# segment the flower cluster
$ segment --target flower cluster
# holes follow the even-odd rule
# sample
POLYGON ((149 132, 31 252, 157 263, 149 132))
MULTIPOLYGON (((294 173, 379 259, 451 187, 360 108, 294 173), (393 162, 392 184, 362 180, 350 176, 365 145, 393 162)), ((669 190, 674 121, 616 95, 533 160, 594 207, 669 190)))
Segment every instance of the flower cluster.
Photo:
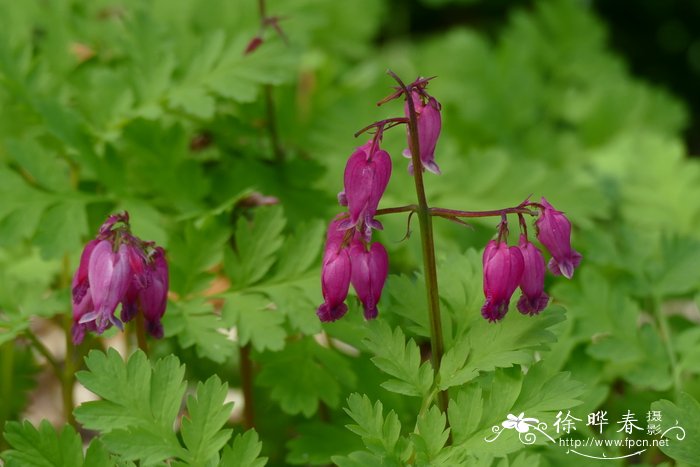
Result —
POLYGON ((123 329, 122 323, 132 320, 139 311, 143 314, 148 332, 157 339, 163 336, 161 320, 167 306, 168 278, 168 266, 164 250, 151 242, 145 242, 130 233, 129 218, 127 211, 109 217, 100 228, 97 237, 86 244, 82 254, 79 266, 73 278, 72 285, 73 324, 72 333, 73 342, 78 345, 84 338, 86 331, 93 331, 100 334, 113 325, 123 329), (115 309, 122 303, 120 318, 115 317, 115 309))
MULTIPOLYGON (((508 310, 511 297, 519 286, 522 293, 517 304, 518 310, 523 314, 536 315, 549 304, 549 297, 544 291, 545 260, 543 254, 536 246, 529 242, 526 234, 521 234, 518 246, 508 246, 504 239, 507 235, 507 226, 503 221, 499 230, 499 239, 488 242, 483 255, 483 291, 486 299, 481 311, 483 316, 490 321, 497 321, 503 318, 508 310)), ((543 197, 540 203, 524 203, 522 207, 533 206, 539 208, 541 213, 535 223, 538 241, 553 255, 548 264, 549 271, 556 275, 563 275, 570 279, 581 260, 581 255, 571 247, 570 241, 571 225, 563 213, 553 208, 543 197)))
MULTIPOLYGON (((347 207, 347 213, 339 214, 329 225, 324 253, 321 278, 324 301, 317 310, 318 317, 324 322, 338 320, 348 311, 345 302, 351 283, 363 305, 365 319, 374 319, 378 313, 377 307, 388 272, 388 256, 383 244, 371 242, 372 230, 382 230, 382 225, 375 217, 379 203, 391 176, 392 164, 390 155, 379 147, 385 126, 400 123, 408 124, 411 117, 411 106, 416 119, 418 149, 422 169, 438 174, 440 170, 434 160, 434 154, 441 127, 440 104, 424 90, 429 80, 420 78, 405 89, 400 89, 384 101, 404 96, 406 100, 405 109, 405 118, 392 119, 376 123, 376 133, 372 139, 354 151, 347 162, 344 174, 344 190, 338 194, 339 205, 347 207)), ((410 158, 414 139, 407 129, 409 148, 403 153, 410 158)), ((413 173, 413 163, 407 168, 413 173)))
MULTIPOLYGON (((378 147, 384 130, 402 124, 407 126, 408 147, 402 154, 411 159, 407 170, 413 175, 418 195, 418 205, 386 209, 383 214, 411 211, 419 215, 422 225, 430 222, 430 216, 438 216, 462 223, 461 217, 501 216, 498 238, 488 243, 483 254, 483 286, 485 302, 481 310, 483 317, 493 322, 501 320, 507 313, 513 293, 518 287, 522 292, 517 304, 518 311, 527 315, 537 315, 549 304, 549 296, 544 291, 545 269, 570 279, 582 257, 570 245, 571 224, 563 213, 553 208, 543 197, 540 204, 527 200, 516 207, 490 211, 462 211, 428 207, 421 178, 424 170, 440 175, 440 169, 435 160, 435 149, 442 128, 441 105, 425 90, 431 78, 419 78, 407 86, 393 72, 388 71, 400 86, 379 104, 401 97, 405 98, 404 117, 391 118, 374 123, 359 131, 356 136, 370 129, 376 130, 374 138, 356 149, 347 161, 344 177, 344 191, 338 194, 339 205, 347 206, 348 212, 336 216, 328 228, 322 271, 322 289, 324 301, 316 311, 321 321, 336 321, 348 311, 345 302, 351 283, 362 303, 366 320, 377 317, 377 305, 387 276, 388 260, 385 248, 380 244, 371 242, 372 231, 383 227, 375 217, 378 213, 378 204, 387 186, 392 170, 390 154, 378 147), (546 247, 552 257, 547 265, 541 251, 528 240, 524 214, 536 215, 535 209, 541 211, 535 225, 539 242, 546 247), (522 231, 517 246, 508 246, 507 214, 518 214, 522 231), (414 173, 414 164, 420 165, 420 171, 414 173)), ((428 293, 438 294, 432 240, 427 236, 422 235, 426 269, 432 269, 432 275, 425 274, 428 293)), ((430 308, 431 323, 440 328, 439 307, 430 308)))
POLYGON ((375 138, 364 145, 356 149, 347 162, 344 178, 344 191, 338 194, 339 203, 348 208, 348 212, 337 216, 329 225, 323 261, 322 278, 322 289, 324 302, 317 310, 318 317, 323 321, 336 321, 348 311, 345 302, 351 282, 363 305, 365 318, 371 319, 377 316, 377 306, 388 272, 388 254, 381 243, 371 243, 372 229, 382 229, 381 223, 374 218, 378 204, 388 183, 391 173, 391 159, 388 153, 378 148, 379 138, 375 138))

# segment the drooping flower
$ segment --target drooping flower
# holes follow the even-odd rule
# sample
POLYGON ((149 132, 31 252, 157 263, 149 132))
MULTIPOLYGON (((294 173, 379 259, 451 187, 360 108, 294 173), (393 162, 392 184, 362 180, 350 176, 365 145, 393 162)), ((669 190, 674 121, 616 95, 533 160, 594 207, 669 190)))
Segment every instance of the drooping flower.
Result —
POLYGON ((101 333, 113 324, 123 329, 121 321, 114 316, 115 309, 122 299, 128 288, 131 277, 131 271, 128 256, 128 248, 127 244, 121 244, 114 252, 114 244, 107 240, 102 240, 93 248, 88 267, 88 277, 94 310, 82 316, 78 323, 83 324, 94 321, 96 332, 101 333))
POLYGON ((80 262, 72 281, 72 295, 74 304, 80 304, 87 293, 89 288, 88 271, 88 266, 92 252, 99 241, 98 239, 94 239, 87 243, 82 252, 80 262))
POLYGON ((343 228, 344 217, 342 214, 338 214, 331 222, 328 227, 326 234, 326 242, 324 246, 324 253, 323 262, 326 262, 345 246, 346 241, 345 240, 346 232, 343 228))
POLYGON ((340 318, 347 312, 348 308, 345 303, 351 283, 363 306, 365 319, 373 319, 378 315, 377 307, 388 273, 388 256, 385 248, 380 243, 366 244, 360 232, 343 230, 343 223, 346 215, 340 214, 332 221, 328 229, 324 253, 321 279, 324 302, 317 308, 317 315, 321 321, 326 322, 334 321, 340 318))
POLYGON ((351 267, 350 256, 347 248, 344 244, 344 238, 345 232, 340 228, 342 221, 337 217, 330 224, 328 229, 323 261, 321 280, 324 302, 317 308, 317 315, 321 321, 326 322, 334 321, 342 317, 347 311, 347 306, 344 302, 348 294, 351 277, 351 267))
POLYGON ((126 323, 132 320, 136 315, 138 311, 138 296, 140 291, 144 289, 149 285, 150 275, 146 262, 145 251, 132 247, 127 249, 129 262, 131 270, 131 276, 129 286, 121 301, 122 307, 120 317, 122 322, 126 323))
POLYGON ((571 224, 563 213, 553 208, 543 196, 541 202, 542 208, 540 216, 535 223, 537 228, 537 239, 545 246, 552 256, 548 264, 549 270, 556 275, 563 275, 570 280, 574 273, 574 269, 579 266, 582 258, 581 254, 572 248, 570 242, 571 228, 571 224))
POLYGON ((73 343, 78 344, 82 342, 86 332, 96 330, 95 324, 94 320, 88 323, 79 324, 82 317, 94 310, 94 305, 92 301, 92 297, 87 288, 85 293, 81 296, 79 300, 73 299, 72 306, 73 314, 72 337, 73 343))
POLYGON ((491 321, 496 321, 502 319, 508 310, 511 297, 520 283, 524 267, 524 263, 521 251, 517 246, 510 247, 504 242, 499 242, 492 240, 486 246, 483 257, 483 290, 486 299, 481 311, 483 317, 491 321))
MULTIPOLYGON (((411 97, 417 117, 417 122, 419 149, 419 153, 422 166, 429 171, 436 174, 442 173, 435 161, 435 149, 440 134, 442 122, 441 123, 440 104, 432 97, 424 97, 419 90, 414 89, 411 93, 411 97)), ((408 142, 409 148, 402 152, 405 157, 411 158, 412 140, 410 130, 407 130, 408 142)), ((408 102, 405 103, 405 116, 410 119, 410 112, 408 102)), ((409 173, 413 174, 413 165, 411 161, 408 167, 409 173)))
POLYGON ((378 313, 377 304, 381 296, 388 272, 388 255, 383 245, 379 243, 373 243, 368 250, 361 241, 356 240, 351 243, 349 251, 352 267, 351 282, 364 308, 364 315, 366 319, 375 319, 378 313))
POLYGON ((379 202, 387 186, 391 173, 391 158, 386 151, 379 149, 377 141, 371 140, 364 145, 358 147, 348 160, 344 175, 344 191, 339 194, 339 204, 348 206, 349 218, 341 222, 341 229, 349 229, 355 227, 363 236, 366 242, 371 241, 371 228, 382 229, 381 223, 374 218, 379 202))
POLYGON ((162 328, 158 327, 165 308, 168 284, 168 272, 163 250, 150 242, 144 242, 130 233, 128 214, 125 212, 110 216, 100 228, 97 237, 86 245, 82 254, 80 264, 73 278, 72 287, 73 320, 72 337, 75 344, 82 342, 86 332, 95 332, 100 334, 113 325, 123 329, 122 323, 132 319, 138 311, 143 312, 148 324, 152 323, 151 335, 162 338, 162 328), (121 320, 115 316, 116 309, 121 302, 121 320))
POLYGON ((72 306, 73 314, 72 339, 75 344, 82 342, 86 331, 95 331, 95 325, 94 321, 89 323, 79 324, 81 319, 87 314, 95 310, 90 291, 90 284, 88 274, 88 269, 90 258, 95 247, 100 241, 99 239, 94 239, 87 243, 81 255, 79 266, 74 275, 72 282, 72 306))
POLYGON ((518 310, 523 314, 532 315, 537 314, 545 308, 549 301, 549 297, 544 291, 544 285, 545 263, 544 258, 540 250, 534 245, 527 240, 526 236, 521 234, 518 246, 522 255, 524 264, 522 276, 519 284, 522 294, 518 301, 517 306, 518 310))
POLYGON ((156 247, 150 261, 148 285, 139 291, 139 301, 146 323, 147 331, 155 338, 163 338, 163 328, 161 323, 161 319, 165 312, 167 304, 167 294, 169 286, 169 277, 168 266, 164 250, 160 247, 156 247))

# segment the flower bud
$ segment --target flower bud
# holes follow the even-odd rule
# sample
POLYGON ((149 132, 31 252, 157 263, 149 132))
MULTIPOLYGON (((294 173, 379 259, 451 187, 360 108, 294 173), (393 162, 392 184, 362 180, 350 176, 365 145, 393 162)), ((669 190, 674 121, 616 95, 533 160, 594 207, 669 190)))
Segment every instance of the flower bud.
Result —
POLYGON ((339 203, 347 205, 350 217, 341 223, 341 229, 348 229, 354 227, 363 234, 365 241, 370 241, 372 228, 381 229, 381 225, 374 217, 380 200, 387 186, 391 173, 391 159, 388 153, 378 148, 377 143, 373 141, 369 141, 364 145, 356 149, 347 162, 344 175, 344 195, 339 195, 339 203))
POLYGON ((510 247, 505 243, 491 240, 487 245, 484 251, 483 260, 484 271, 483 284, 484 295, 486 299, 481 311, 483 317, 491 321, 496 321, 502 319, 508 310, 511 297, 521 280, 524 264, 522 253, 518 247, 510 247))
POLYGON ((318 308, 317 314, 321 321, 327 322, 334 321, 342 317, 347 311, 347 306, 344 302, 347 296, 349 288, 351 275, 351 267, 350 258, 347 249, 343 249, 331 257, 328 261, 324 262, 322 272, 322 291, 324 299, 324 303, 318 308))
POLYGON ((256 35, 249 41, 244 51, 244 55, 247 55, 255 51, 263 42, 263 41, 262 37, 256 35))
POLYGON ((518 310, 523 314, 532 315, 537 314, 545 308, 549 301, 549 297, 544 291, 544 285, 545 263, 544 258, 540 250, 527 240, 526 236, 520 235, 519 248, 523 258, 523 262, 524 266, 522 276, 519 284, 522 294, 517 304, 518 310))
POLYGON ((72 340, 75 345, 79 344, 83 341, 86 331, 95 331, 94 322, 84 324, 80 324, 81 319, 87 314, 94 311, 94 306, 90 290, 90 285, 88 275, 88 267, 92 253, 100 240, 94 239, 87 243, 81 255, 79 266, 74 275, 72 282, 72 309, 73 313, 72 340))
POLYGON ((147 329, 152 336, 156 338, 163 338, 163 328, 161 323, 161 319, 165 312, 167 305, 167 295, 169 284, 169 279, 168 266, 164 250, 160 247, 156 247, 151 260, 152 262, 149 268, 149 278, 148 285, 139 291, 139 300, 146 323, 147 329))
POLYGON ((74 300, 72 305, 73 313, 72 338, 73 343, 76 345, 80 344, 84 340, 85 332, 88 331, 95 331, 94 321, 87 323, 80 323, 81 319, 87 314, 94 310, 94 306, 91 295, 90 293, 86 293, 79 302, 74 300))
MULTIPOLYGON (((411 94, 417 118, 417 124, 420 158, 423 168, 435 174, 440 174, 441 172, 434 160, 434 155, 436 146, 441 130, 441 123, 440 104, 432 97, 428 97, 427 103, 424 103, 420 93, 414 90, 411 94)), ((407 132, 409 149, 404 150, 403 155, 411 159, 412 142, 410 130, 407 132)), ((408 101, 405 105, 405 116, 410 119, 408 101)), ((409 173, 413 174, 413 166, 411 161, 408 168, 409 173)))
POLYGON ((342 222, 337 218, 329 225, 323 260, 321 281, 324 301, 317 310, 317 315, 321 321, 327 322, 334 321, 342 317, 347 311, 347 306, 344 302, 348 293, 351 276, 351 267, 350 258, 347 248, 343 245, 344 231, 339 228, 342 222))
POLYGON ((91 296, 95 311, 85 314, 78 323, 83 324, 94 321, 97 333, 101 333, 113 324, 122 329, 122 324, 114 315, 115 310, 128 288, 131 277, 127 245, 122 243, 115 253, 112 244, 109 240, 101 240, 95 247, 91 254, 88 269, 88 279, 90 283, 91 296))
POLYGON ((541 199, 542 211, 539 217, 535 223, 538 231, 537 236, 538 240, 545 246, 552 256, 548 264, 549 270, 556 275, 563 275, 570 280, 574 273, 574 269, 579 266, 582 256, 572 248, 570 243, 571 225, 569 221, 563 213, 553 208, 544 197, 541 199))
POLYGON ((81 302, 89 290, 88 267, 91 255, 95 247, 99 242, 99 240, 95 239, 87 243, 81 255, 79 266, 74 275, 72 282, 72 301, 74 309, 81 302))
POLYGON ((129 286, 121 302, 122 306, 120 317, 122 322, 129 322, 135 317, 138 310, 138 293, 149 285, 150 277, 143 251, 135 246, 128 244, 127 251, 131 275, 129 286))
POLYGON ((373 243, 368 251, 363 243, 359 239, 352 242, 349 250, 352 267, 351 282, 364 308, 364 315, 366 319, 375 319, 378 313, 377 304, 381 296, 388 272, 388 256, 386 250, 382 244, 378 243, 373 243))

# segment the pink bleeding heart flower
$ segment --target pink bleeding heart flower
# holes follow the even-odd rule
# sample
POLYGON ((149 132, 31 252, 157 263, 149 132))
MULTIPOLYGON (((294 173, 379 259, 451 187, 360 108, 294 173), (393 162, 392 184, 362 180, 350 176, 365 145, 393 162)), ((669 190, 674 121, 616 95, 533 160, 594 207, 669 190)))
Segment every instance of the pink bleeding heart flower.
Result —
POLYGON ((540 250, 534 245, 528 241, 525 235, 521 235, 518 246, 522 255, 524 264, 523 273, 519 284, 522 294, 517 304, 517 308, 522 314, 531 315, 537 314, 547 306, 549 301, 549 297, 544 291, 545 260, 540 250))
POLYGON ((483 258, 483 290, 486 299, 481 311, 483 317, 493 322, 502 319, 508 310, 511 297, 521 280, 524 267, 523 255, 518 247, 510 247, 504 242, 498 242, 491 240, 485 248, 483 258))
POLYGON ((581 254, 572 248, 570 240, 571 230, 571 224, 563 213, 553 208, 544 197, 541 200, 542 209, 539 217, 535 223, 537 228, 537 239, 545 246, 552 256, 548 264, 549 270, 556 275, 563 275, 570 280, 574 273, 575 268, 579 266, 582 258, 581 254))
POLYGON ((382 224, 374 218, 379 202, 387 186, 391 173, 391 158, 386 151, 379 149, 377 142, 371 140, 364 145, 358 147, 348 160, 344 175, 344 192, 340 193, 338 198, 341 205, 347 205, 349 213, 349 218, 341 223, 341 229, 349 229, 355 227, 363 236, 366 242, 370 241, 372 228, 382 230, 382 224))
POLYGON ((351 264, 348 249, 343 245, 344 231, 339 228, 343 221, 337 218, 329 224, 324 254, 321 279, 324 302, 317 310, 317 315, 322 322, 329 322, 334 321, 342 317, 347 311, 347 306, 344 302, 348 295, 351 277, 351 264))
POLYGON ((84 325, 78 324, 83 316, 95 309, 92 300, 90 292, 90 286, 88 276, 88 267, 91 255, 99 240, 95 239, 87 243, 81 255, 79 266, 74 275, 72 282, 72 310, 73 314, 72 339, 74 344, 78 344, 82 342, 84 338, 86 330, 94 331, 94 322, 90 324, 84 325))
MULTIPOLYGON (((421 163, 424 169, 436 174, 441 174, 440 168, 435 162, 435 149, 441 130, 442 121, 441 123, 440 104, 432 97, 428 97, 425 103, 419 91, 413 90, 410 97, 412 99, 417 118, 417 123, 419 147, 419 152, 421 163)), ((404 157, 411 158, 412 142, 410 130, 407 131, 409 148, 403 151, 404 157)), ((405 116, 409 118, 409 106, 407 101, 405 107, 405 116)), ((408 167, 409 173, 413 174, 413 165, 411 161, 408 167)))
POLYGON ((148 332, 155 338, 163 338, 163 328, 161 323, 161 319, 165 312, 167 304, 167 295, 169 284, 168 264, 166 259, 164 250, 160 247, 156 247, 151 259, 151 263, 148 269, 149 278, 148 285, 140 290, 138 294, 139 303, 145 319, 148 332))
MULTIPOLYGON (((127 245, 128 260, 131 270, 131 277, 129 286, 121 302, 122 306, 120 317, 122 322, 129 322, 135 317, 138 311, 138 298, 140 291, 148 287, 150 280, 150 272, 146 264, 145 252, 129 243, 127 245)), ((132 236, 124 236, 128 238, 132 236)))
POLYGON ((91 321, 87 323, 80 323, 82 317, 89 313, 94 311, 94 306, 91 295, 89 293, 84 296, 80 302, 74 303, 72 308, 73 310, 72 341, 75 345, 80 344, 84 339, 86 332, 92 331, 96 331, 95 321, 91 321))
POLYGON ((74 308, 83 300, 89 289, 88 270, 88 266, 91 254, 95 247, 100 242, 97 238, 87 243, 83 250, 78 268, 73 276, 72 285, 72 303, 74 308))
POLYGON ((360 240, 354 240, 349 249, 352 267, 351 282, 364 308, 364 315, 366 319, 373 319, 377 317, 378 312, 377 307, 388 273, 388 255, 383 245, 379 243, 373 243, 368 250, 360 240))
POLYGON ((101 333, 113 324, 123 330, 122 322, 114 316, 115 309, 128 289, 131 273, 128 255, 128 248, 127 244, 121 244, 115 253, 112 242, 102 239, 94 248, 90 257, 88 268, 88 279, 90 283, 90 289, 94 310, 82 316, 79 321, 79 325, 93 322, 97 332, 101 333))
POLYGON ((72 288, 73 321, 72 334, 73 341, 76 345, 82 342, 88 330, 100 334, 113 325, 123 329, 122 322, 130 321, 140 310, 144 315, 149 331, 155 337, 162 337, 163 332, 160 320, 164 313, 167 301, 168 271, 163 249, 155 246, 152 242, 145 242, 131 234, 128 213, 124 212, 109 216, 99 229, 97 238, 87 243, 82 253, 79 266, 73 277, 72 288), (116 307, 121 303, 121 320, 115 316, 116 307))

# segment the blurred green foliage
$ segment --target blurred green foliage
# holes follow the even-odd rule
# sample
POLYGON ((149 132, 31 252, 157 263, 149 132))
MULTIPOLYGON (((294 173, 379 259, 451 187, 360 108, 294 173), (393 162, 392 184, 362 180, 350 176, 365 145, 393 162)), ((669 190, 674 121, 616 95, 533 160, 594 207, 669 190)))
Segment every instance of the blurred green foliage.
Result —
MULTIPOLYGON (((580 461, 543 439, 527 447, 511 431, 492 444, 484 441, 508 414, 527 413, 551 424, 557 412, 570 410, 578 416, 605 409, 612 421, 631 409, 641 417, 654 403, 688 429, 698 419, 700 334, 700 166, 685 156, 680 136, 688 117, 682 103, 631 76, 621 59, 608 50, 605 30, 583 1, 549 0, 513 14, 494 39, 462 26, 415 40, 390 38, 376 44, 395 13, 384 1, 269 0, 265 8, 279 19, 289 44, 267 27, 259 50, 244 56, 245 46, 261 29, 254 0, 118 0, 1 2, 0 45, 0 257, 0 395, 14 403, 0 410, 8 466, 70 458, 73 465, 158 465, 172 457, 180 465, 312 464, 365 465, 554 465, 580 461), (435 75, 429 90, 443 106, 443 131, 436 156, 444 175, 425 181, 432 206, 472 210, 501 208, 544 196, 574 222, 574 247, 583 253, 584 263, 572 281, 550 280, 554 304, 539 317, 525 317, 512 310, 501 324, 486 323, 479 315, 482 297, 480 248, 495 234, 495 220, 474 220, 473 229, 435 220, 447 350, 443 369, 435 378, 425 357, 428 333, 419 246, 415 239, 399 242, 406 230, 405 216, 383 217, 385 230, 377 235, 390 252, 391 270, 377 322, 364 323, 352 298, 347 318, 321 327, 313 312, 321 298, 318 275, 324 225, 338 209, 335 200, 348 154, 365 140, 351 135, 374 120, 402 114, 401 104, 373 105, 391 91, 387 67, 406 79, 435 75), (16 422, 25 407, 36 357, 29 351, 32 325, 40 320, 60 325, 69 308, 69 281, 83 245, 109 213, 127 208, 136 235, 166 246, 171 270, 171 298, 164 321, 166 340, 152 343, 151 360, 138 352, 125 361, 113 351, 91 351, 78 381, 104 400, 84 404, 74 411, 79 423, 98 432, 84 456, 76 430, 16 422), (226 385, 242 388, 240 345, 252 350, 255 429, 234 436, 227 424, 226 385), (451 402, 447 415, 430 406, 436 388, 449 391, 451 402), (277 159, 269 129, 274 118, 285 161, 277 159), (278 198, 279 206, 250 207, 259 194, 278 198), (187 387, 185 416, 177 416, 187 387)), ((394 157, 394 173, 381 207, 412 203, 414 190, 400 155, 406 138, 396 129, 385 136, 385 147, 394 157)), ((651 448, 634 460, 650 465, 665 456, 692 464, 698 431, 688 430, 688 438, 668 449, 651 448)), ((576 437, 593 436, 595 432, 581 423, 576 437)), ((612 447, 606 457, 624 456, 629 451, 612 447)), ((92 339, 79 352, 103 346, 92 339)), ((613 422, 603 436, 619 437, 613 422)))

